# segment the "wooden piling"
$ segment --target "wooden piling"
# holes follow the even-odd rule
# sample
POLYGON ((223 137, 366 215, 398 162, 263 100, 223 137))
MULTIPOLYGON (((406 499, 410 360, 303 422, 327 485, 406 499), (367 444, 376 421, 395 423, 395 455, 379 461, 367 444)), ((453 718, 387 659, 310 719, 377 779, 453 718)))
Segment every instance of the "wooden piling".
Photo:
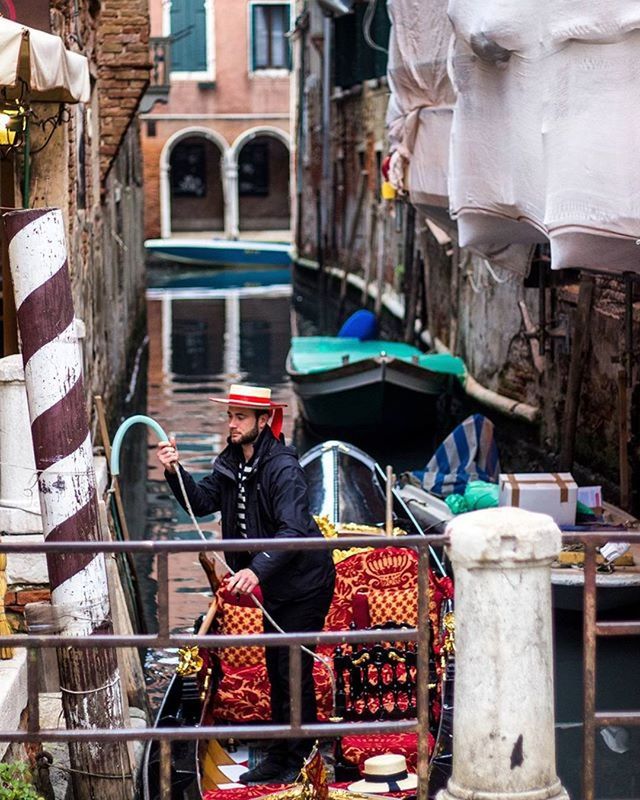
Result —
POLYGON ((573 467, 576 431, 581 389, 590 345, 590 322, 595 284, 595 279, 593 275, 583 275, 581 279, 576 314, 567 387, 562 429, 559 469, 563 471, 570 471, 573 467))
MULTIPOLYGON (((9 261, 14 287, 42 515, 45 541, 95 541, 101 538, 99 511, 91 439, 87 419, 81 360, 77 340, 62 214, 59 209, 44 208, 9 212, 2 217, 9 244, 9 261)), ((115 651, 104 648, 62 648, 57 651, 63 707, 67 729, 123 728, 123 701, 115 651)), ((66 635, 107 634, 113 632, 104 554, 47 554, 53 607, 58 621, 57 632, 66 635)), ((126 743, 82 744, 74 741, 69 744, 74 800, 128 800, 132 795, 131 770, 126 743)))

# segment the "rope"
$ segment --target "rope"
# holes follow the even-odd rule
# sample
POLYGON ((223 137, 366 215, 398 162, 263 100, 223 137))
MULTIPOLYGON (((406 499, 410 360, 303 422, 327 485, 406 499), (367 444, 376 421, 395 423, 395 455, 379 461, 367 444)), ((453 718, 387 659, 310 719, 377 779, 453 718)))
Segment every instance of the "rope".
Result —
MULTIPOLYGON (((4 461, 0 461, 0 467, 8 467, 29 472, 36 478, 45 473, 52 471, 56 464, 54 463, 44 469, 38 469, 34 467, 29 467, 4 461)), ((88 476, 95 472, 95 468, 90 468, 86 470, 64 470, 66 471, 55 470, 56 474, 62 475, 79 476, 88 476)))
MULTIPOLYGON (((332 691, 332 706, 333 712, 332 716, 335 716, 336 706, 336 686, 335 677, 330 663, 328 659, 303 645, 300 645, 302 651, 309 655, 326 669, 329 677, 332 691)), ((184 484, 179 463, 176 467, 176 473, 187 511, 199 535, 203 541, 208 541, 200 527, 191 506, 184 484)), ((251 597, 254 603, 262 612, 265 617, 276 630, 283 634, 287 634, 273 618, 265 608, 263 604, 251 593, 251 597)), ((215 550, 212 554, 215 560, 233 575, 237 574, 215 550)))
POLYGON ((94 694, 103 691, 105 691, 119 683, 120 679, 121 678, 117 677, 110 682, 94 689, 88 690, 73 690, 60 686, 60 690, 68 694, 77 695, 85 695, 94 694))
POLYGON ((54 769, 63 772, 82 775, 86 777, 98 778, 98 779, 126 781, 133 780, 133 775, 129 772, 120 774, 98 773, 82 770, 81 770, 52 763, 45 768, 50 769, 54 769))

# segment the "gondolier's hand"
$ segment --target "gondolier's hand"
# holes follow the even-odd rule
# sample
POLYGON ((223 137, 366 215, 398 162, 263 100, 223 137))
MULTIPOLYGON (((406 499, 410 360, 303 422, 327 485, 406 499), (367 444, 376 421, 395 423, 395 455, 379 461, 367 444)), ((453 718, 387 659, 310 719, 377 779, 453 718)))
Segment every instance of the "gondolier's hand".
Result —
POLYGON ((240 570, 234 575, 230 579, 227 585, 228 590, 241 594, 251 594, 255 588, 259 585, 259 579, 255 573, 249 568, 245 568, 240 570))
POLYGON ((179 455, 176 445, 176 441, 174 437, 170 437, 169 441, 160 441, 157 446, 157 456, 160 462, 168 473, 175 474, 176 470, 175 464, 179 461, 179 455))

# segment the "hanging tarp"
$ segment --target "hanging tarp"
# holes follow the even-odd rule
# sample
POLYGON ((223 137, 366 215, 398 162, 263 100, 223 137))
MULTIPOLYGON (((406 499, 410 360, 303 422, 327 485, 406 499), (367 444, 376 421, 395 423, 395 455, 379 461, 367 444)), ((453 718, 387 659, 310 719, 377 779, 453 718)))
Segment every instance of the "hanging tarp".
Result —
POLYGON ((389 48, 388 77, 391 94, 387 115, 387 123, 391 147, 404 161, 402 167, 411 201, 442 221, 447 218, 448 198, 447 180, 449 153, 449 138, 453 105, 455 97, 447 72, 447 54, 452 32, 446 11, 447 0, 435 0, 427 4, 419 0, 388 0, 387 7, 392 24, 389 48))
MULTIPOLYGON (((449 176, 451 128, 456 97, 448 72, 448 59, 453 37, 453 29, 447 15, 447 0, 434 0, 426 4, 421 0, 388 0, 387 9, 392 23, 389 48, 388 77, 391 94, 387 112, 387 125, 391 148, 393 152, 390 178, 396 188, 408 191, 410 200, 419 212, 455 236, 455 226, 449 214, 449 176)), ((523 274, 528 273, 531 257, 531 248, 527 246, 508 246, 490 243, 473 248, 481 255, 491 260, 493 264, 523 274)))
POLYGON ((452 73, 457 95, 452 128, 449 184, 451 214, 457 219, 460 245, 483 248, 489 245, 550 241, 553 268, 580 267, 617 273, 626 270, 640 271, 640 181, 640 5, 632 0, 592 0, 588 3, 559 0, 449 0, 449 14, 456 36, 452 59, 452 73))
POLYGON ((85 57, 66 49, 61 38, 0 17, 0 89, 6 89, 7 98, 15 98, 21 96, 23 83, 30 101, 75 103, 88 101, 90 97, 90 84, 88 62, 85 57))

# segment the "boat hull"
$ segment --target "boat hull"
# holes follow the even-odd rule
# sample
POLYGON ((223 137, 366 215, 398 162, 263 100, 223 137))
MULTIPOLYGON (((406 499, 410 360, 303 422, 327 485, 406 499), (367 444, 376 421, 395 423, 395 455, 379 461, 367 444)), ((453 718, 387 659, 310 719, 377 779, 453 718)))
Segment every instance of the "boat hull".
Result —
POLYGON ((164 261, 182 264, 227 268, 289 267, 291 263, 291 247, 287 244, 263 242, 250 242, 219 240, 208 241, 204 239, 157 239, 145 241, 145 250, 148 256, 164 261))
MULTIPOLYGON (((640 607, 640 573, 624 573, 622 567, 610 574, 596 573, 596 607, 598 612, 613 610, 632 606, 636 608, 640 607)), ((552 568, 552 588, 553 605, 557 610, 583 612, 584 604, 584 573, 582 569, 552 568)))
MULTIPOLYGON (((183 679, 175 673, 171 679, 155 721, 154 728, 175 727, 182 724, 192 726, 199 724, 200 708, 199 691, 194 677, 183 679)), ((181 800, 202 800, 198 777, 198 749, 196 741, 178 741, 171 742, 171 772, 172 796, 181 800)), ((159 761, 160 757, 158 740, 150 740, 144 750, 141 774, 141 788, 142 800, 160 800, 159 761)))
POLYGON ((367 359, 324 372, 300 375, 288 366, 288 371, 298 398, 300 412, 308 424, 315 428, 328 429, 372 430, 382 426, 391 430, 423 429, 431 427, 435 416, 435 405, 437 398, 446 388, 447 377, 395 359, 367 359))

